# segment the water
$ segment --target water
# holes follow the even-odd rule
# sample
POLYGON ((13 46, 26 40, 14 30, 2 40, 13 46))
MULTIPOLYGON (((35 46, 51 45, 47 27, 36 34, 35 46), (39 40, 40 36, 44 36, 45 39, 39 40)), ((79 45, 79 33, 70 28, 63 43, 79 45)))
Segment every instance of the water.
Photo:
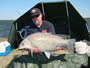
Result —
POLYGON ((12 20, 0 20, 0 37, 8 38, 9 33, 11 28, 11 26, 14 21, 12 20))
MULTIPOLYGON (((15 21, 11 20, 0 20, 0 37, 3 37, 8 38, 9 33, 13 22, 15 21)), ((88 28, 90 31, 90 20, 86 20, 87 22, 88 28)))
POLYGON ((89 33, 90 31, 90 20, 86 20, 87 22, 89 33))

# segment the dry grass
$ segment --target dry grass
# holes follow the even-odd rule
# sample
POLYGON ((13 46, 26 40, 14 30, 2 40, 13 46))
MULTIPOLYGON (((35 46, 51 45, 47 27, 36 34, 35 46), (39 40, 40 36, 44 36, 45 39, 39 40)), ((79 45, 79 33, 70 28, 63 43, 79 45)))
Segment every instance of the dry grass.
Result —
POLYGON ((15 55, 18 55, 27 54, 27 52, 23 52, 19 50, 15 49, 14 49, 6 56, 0 56, 0 68, 4 68, 8 65, 15 55))

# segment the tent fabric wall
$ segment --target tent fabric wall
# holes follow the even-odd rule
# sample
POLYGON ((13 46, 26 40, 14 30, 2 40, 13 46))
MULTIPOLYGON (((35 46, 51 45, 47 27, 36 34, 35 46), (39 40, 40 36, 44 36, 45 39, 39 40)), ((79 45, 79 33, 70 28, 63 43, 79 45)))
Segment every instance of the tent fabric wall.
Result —
POLYGON ((88 39, 88 34, 89 36, 88 30, 86 25, 87 23, 83 18, 74 8, 71 4, 68 4, 69 10, 69 15, 70 19, 69 17, 70 21, 70 27, 73 34, 71 36, 78 39, 79 40, 88 39))
POLYGON ((14 43, 16 35, 16 29, 14 23, 11 28, 10 33, 8 39, 8 40, 13 47, 14 43))
MULTIPOLYGON (((45 15, 43 19, 50 21, 54 25, 56 33, 61 35, 68 36, 71 38, 76 38, 76 40, 80 40, 87 39, 87 41, 89 37, 89 33, 86 26, 86 22, 82 17, 72 5, 70 2, 67 2, 69 15, 69 23, 68 21, 65 2, 50 2, 46 3, 43 3, 44 7, 45 15)), ((36 7, 40 9, 42 12, 42 3, 39 3, 33 7, 20 17, 14 22, 12 27, 11 30, 11 31, 8 38, 9 42, 13 45, 15 45, 15 43, 19 44, 21 40, 17 32, 15 32, 19 30, 24 26, 24 22, 26 22, 31 21, 30 12, 29 12, 32 8, 36 7), (17 30, 16 27, 16 23, 17 25, 17 30)))

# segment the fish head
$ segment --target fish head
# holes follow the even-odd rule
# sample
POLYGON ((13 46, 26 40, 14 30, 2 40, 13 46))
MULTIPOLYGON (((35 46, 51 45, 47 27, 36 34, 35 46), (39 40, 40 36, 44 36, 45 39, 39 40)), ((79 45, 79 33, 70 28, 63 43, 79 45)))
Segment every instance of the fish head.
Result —
POLYGON ((30 41, 27 39, 24 40, 20 43, 19 48, 21 50, 25 49, 29 49, 29 51, 32 47, 31 41, 30 41))

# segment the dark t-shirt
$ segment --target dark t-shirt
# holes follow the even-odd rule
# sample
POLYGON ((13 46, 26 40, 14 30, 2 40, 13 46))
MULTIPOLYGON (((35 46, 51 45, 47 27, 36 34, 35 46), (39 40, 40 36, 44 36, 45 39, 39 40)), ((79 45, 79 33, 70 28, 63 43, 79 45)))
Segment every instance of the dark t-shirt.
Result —
POLYGON ((25 23, 26 34, 29 35, 36 32, 40 32, 44 33, 48 32, 54 34, 55 34, 55 30, 53 24, 47 21, 43 21, 42 25, 40 26, 42 27, 37 28, 39 27, 35 27, 37 26, 32 22, 29 22, 29 24, 25 23))

